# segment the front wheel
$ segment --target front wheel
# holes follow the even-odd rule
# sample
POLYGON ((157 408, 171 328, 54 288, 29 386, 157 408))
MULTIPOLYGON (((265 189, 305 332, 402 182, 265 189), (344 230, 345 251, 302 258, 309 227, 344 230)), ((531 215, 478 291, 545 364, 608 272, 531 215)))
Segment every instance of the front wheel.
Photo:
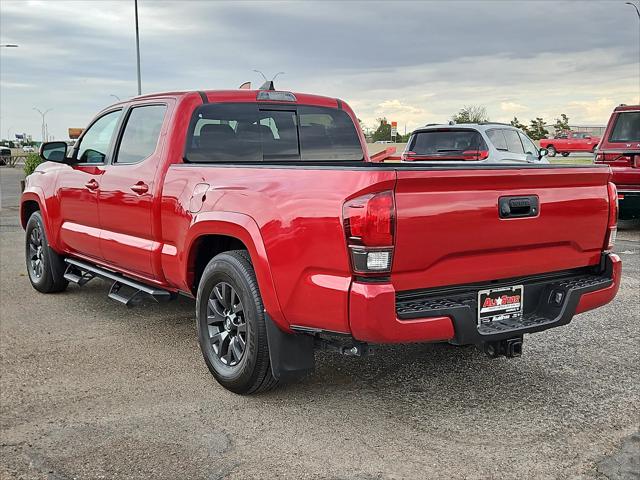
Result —
POLYGON ((233 392, 240 394, 250 394, 269 390, 277 385, 277 381, 272 375, 263 306, 254 270, 249 257, 245 251, 237 250, 223 253, 214 257, 205 268, 198 287, 196 306, 198 334, 199 342, 204 359, 211 373, 222 386, 233 392))
POLYGON ((550 145, 547 148, 548 153, 547 155, 551 157, 555 157, 555 156, 557 152, 554 146, 550 145))
POLYGON ((28 221, 26 228, 25 243, 25 250, 26 264, 30 282, 35 289, 43 293, 51 293, 63 291, 67 288, 68 282, 64 277, 64 272, 65 268, 63 259, 54 251, 49 246, 42 217, 39 211, 35 211, 31 216, 28 221))

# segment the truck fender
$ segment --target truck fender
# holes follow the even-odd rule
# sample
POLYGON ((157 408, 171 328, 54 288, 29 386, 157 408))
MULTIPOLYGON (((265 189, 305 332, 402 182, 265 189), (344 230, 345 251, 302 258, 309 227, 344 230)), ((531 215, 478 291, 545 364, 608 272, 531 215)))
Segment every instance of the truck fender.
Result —
POLYGON ((21 196, 19 210, 19 216, 22 228, 25 229, 28 219, 23 217, 24 211, 24 204, 28 201, 35 201, 38 205, 39 209, 41 213, 49 246, 55 251, 59 253, 60 249, 58 243, 58 237, 55 233, 51 224, 51 219, 48 212, 47 205, 44 199, 44 194, 41 188, 36 186, 32 186, 25 189, 21 196))
POLYGON ((195 216, 185 238, 185 254, 182 259, 183 278, 187 278, 191 253, 194 246, 199 237, 210 235, 224 235, 238 239, 246 246, 252 262, 265 309, 278 327, 286 332, 292 332, 282 312, 277 296, 270 265, 267 256, 260 230, 254 219, 248 215, 234 212, 204 212, 195 216))

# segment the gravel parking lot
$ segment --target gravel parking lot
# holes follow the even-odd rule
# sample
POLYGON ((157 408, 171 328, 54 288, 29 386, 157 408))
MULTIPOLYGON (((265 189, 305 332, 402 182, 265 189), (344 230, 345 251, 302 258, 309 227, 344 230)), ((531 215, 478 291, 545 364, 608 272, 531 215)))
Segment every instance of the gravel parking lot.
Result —
POLYGON ((523 358, 489 360, 477 349, 440 345, 382 346, 373 357, 358 359, 318 353, 316 374, 306 380, 259 396, 242 398, 220 388, 207 371, 197 346, 193 302, 183 298, 163 306, 129 309, 107 299, 108 284, 97 279, 81 289, 73 285, 63 294, 41 295, 32 290, 24 269, 23 234, 17 218, 19 170, 0 168, 1 192, 0 294, 1 298, 0 349, 0 479, 45 479, 152 478, 156 479, 283 478, 379 479, 396 478, 595 478, 638 478, 640 465, 640 305, 640 224, 623 223, 616 248, 625 263, 621 292, 611 305, 576 317, 569 326, 525 337, 523 358))

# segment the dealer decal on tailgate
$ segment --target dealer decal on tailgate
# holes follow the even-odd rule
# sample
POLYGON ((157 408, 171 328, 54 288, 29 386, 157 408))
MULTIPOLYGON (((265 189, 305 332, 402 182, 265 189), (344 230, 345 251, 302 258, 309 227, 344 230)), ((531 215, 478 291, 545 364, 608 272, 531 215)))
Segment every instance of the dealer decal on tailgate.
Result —
POLYGON ((493 289, 482 290, 478 292, 478 325, 495 321, 521 317, 523 313, 523 285, 504 287, 493 289))

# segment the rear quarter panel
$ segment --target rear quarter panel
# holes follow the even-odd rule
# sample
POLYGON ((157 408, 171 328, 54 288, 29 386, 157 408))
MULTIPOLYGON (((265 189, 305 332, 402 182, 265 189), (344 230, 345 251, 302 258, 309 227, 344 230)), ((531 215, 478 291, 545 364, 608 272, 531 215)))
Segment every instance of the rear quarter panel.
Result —
MULTIPOLYGON (((170 282, 189 289, 184 280, 189 278, 187 261, 189 232, 202 218, 224 212, 231 212, 251 218, 256 225, 259 236, 251 241, 264 244, 265 264, 269 266, 277 298, 277 305, 273 303, 271 308, 279 308, 289 325, 301 325, 348 333, 348 293, 351 281, 351 273, 342 223, 342 205, 346 199, 375 190, 393 189, 395 182, 395 171, 370 171, 366 169, 284 168, 261 166, 224 166, 191 164, 176 165, 169 167, 165 181, 162 210, 163 238, 167 255, 163 255, 163 268, 170 282), (200 213, 189 213, 190 200, 195 187, 199 183, 209 184, 200 213)), ((271 287, 262 281, 260 288, 265 291, 271 287)))

